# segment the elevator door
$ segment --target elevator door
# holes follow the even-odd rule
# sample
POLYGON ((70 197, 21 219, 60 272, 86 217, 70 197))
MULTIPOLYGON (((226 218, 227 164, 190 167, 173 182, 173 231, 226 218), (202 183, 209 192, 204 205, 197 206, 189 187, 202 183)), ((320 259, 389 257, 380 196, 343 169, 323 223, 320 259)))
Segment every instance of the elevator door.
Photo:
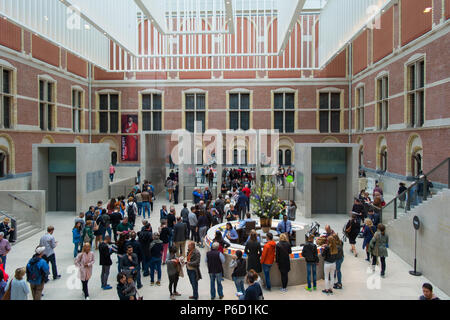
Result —
POLYGON ((324 177, 316 176, 314 180, 312 207, 312 214, 328 214, 337 213, 338 209, 338 202, 337 196, 338 192, 337 188, 338 186, 338 177, 324 177))
POLYGON ((57 202, 56 211, 63 211, 76 212, 76 176, 57 176, 57 202))

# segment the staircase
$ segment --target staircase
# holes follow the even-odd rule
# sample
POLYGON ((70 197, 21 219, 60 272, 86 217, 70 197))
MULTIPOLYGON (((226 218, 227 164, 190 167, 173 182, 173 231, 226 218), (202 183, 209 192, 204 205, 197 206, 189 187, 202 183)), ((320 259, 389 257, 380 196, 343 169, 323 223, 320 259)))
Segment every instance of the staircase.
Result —
POLYGON ((16 238, 16 242, 11 245, 13 245, 20 242, 20 241, 25 240, 38 233, 41 231, 39 227, 32 224, 16 217, 8 213, 8 217, 11 219, 15 220, 16 238))

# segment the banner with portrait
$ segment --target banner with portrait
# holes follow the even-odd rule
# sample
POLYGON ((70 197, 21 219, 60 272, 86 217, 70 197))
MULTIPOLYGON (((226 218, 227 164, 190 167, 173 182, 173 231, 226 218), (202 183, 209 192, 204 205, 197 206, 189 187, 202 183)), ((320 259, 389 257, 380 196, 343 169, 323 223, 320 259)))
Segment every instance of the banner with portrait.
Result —
POLYGON ((122 133, 123 135, 121 139, 122 161, 138 161, 138 147, 139 143, 138 128, 138 115, 122 115, 121 119, 122 129, 122 133))

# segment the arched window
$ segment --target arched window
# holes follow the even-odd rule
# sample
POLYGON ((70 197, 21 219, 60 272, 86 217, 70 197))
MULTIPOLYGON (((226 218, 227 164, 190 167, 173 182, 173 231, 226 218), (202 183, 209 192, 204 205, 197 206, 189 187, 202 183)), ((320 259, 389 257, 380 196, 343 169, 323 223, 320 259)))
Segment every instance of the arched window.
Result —
POLYGON ((278 164, 280 165, 284 165, 283 158, 283 150, 280 149, 278 152, 278 164))
POLYGON ((114 152, 111 152, 111 162, 113 166, 116 166, 117 164, 118 155, 116 151, 112 151, 114 152))
POLYGON ((387 152, 387 148, 383 148, 381 151, 380 156, 380 170, 384 172, 387 171, 387 156, 388 156, 387 152))
POLYGON ((233 165, 238 165, 238 150, 236 149, 234 149, 233 154, 233 165))
POLYGON ((0 152, 0 178, 7 176, 9 172, 8 171, 8 155, 4 152, 0 152))
POLYGON ((422 171, 422 157, 420 153, 416 152, 412 154, 411 159, 411 168, 412 176, 418 176, 422 171))
POLYGON ((285 150, 285 165, 289 165, 288 166, 292 165, 292 154, 290 149, 286 149, 288 150, 285 150))

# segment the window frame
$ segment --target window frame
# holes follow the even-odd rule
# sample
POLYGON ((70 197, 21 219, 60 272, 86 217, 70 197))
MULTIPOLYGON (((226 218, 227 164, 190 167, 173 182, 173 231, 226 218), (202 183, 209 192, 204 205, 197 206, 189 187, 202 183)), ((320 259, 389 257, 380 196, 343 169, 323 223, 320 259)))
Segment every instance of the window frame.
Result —
POLYGON ((73 87, 72 90, 72 131, 75 133, 81 133, 84 128, 84 118, 83 116, 85 104, 85 93, 83 89, 75 87, 73 87), (77 116, 74 120, 74 115, 78 115, 77 116), (78 102, 78 105, 76 105, 76 102, 78 102), (74 97, 76 97, 75 101, 74 97))
POLYGON ((101 134, 121 134, 121 92, 109 91, 107 92, 97 92, 98 103, 97 107, 98 117, 98 132, 101 134), (117 122, 117 132, 111 132, 111 113, 117 113, 118 117, 117 122), (101 114, 107 114, 107 132, 101 132, 101 114), (100 109, 101 100, 101 96, 106 96, 104 95, 108 96, 108 103, 106 111, 100 109), (111 96, 117 96, 118 100, 118 106, 117 110, 111 110, 111 96))
POLYGON ((57 96, 56 98, 57 90, 57 81, 46 77, 38 77, 38 111, 39 127, 41 131, 53 132, 56 131, 57 123, 56 124, 57 116, 56 112, 57 110, 57 96), (51 101, 48 101, 49 97, 48 96, 49 91, 47 87, 51 84, 51 101), (41 97, 41 82, 44 84, 43 97, 41 97), (43 109, 44 115, 41 115, 41 105, 45 105, 43 109), (49 120, 49 110, 51 110, 51 117, 49 120), (41 124, 41 116, 43 119, 43 124, 41 124))
POLYGON ((378 131, 388 130, 389 126, 389 103, 390 97, 389 74, 383 74, 375 79, 376 84, 375 87, 375 103, 376 109, 375 114, 376 120, 376 127, 378 131))
POLYGON ((164 105, 163 92, 141 92, 140 95, 141 102, 141 106, 140 110, 142 122, 141 127, 143 132, 159 132, 163 130, 163 112, 164 108, 163 103, 164 105), (160 129, 156 130, 155 131, 154 120, 155 119, 154 115, 157 112, 160 116, 160 129), (150 131, 144 127, 144 115, 150 114, 150 131), (155 109, 154 100, 154 96, 159 96, 161 103, 161 109, 155 109), (150 109, 144 109, 144 96, 150 96, 150 109))
POLYGON ((14 74, 15 70, 9 67, 0 64, 0 129, 13 129, 13 107, 15 102, 14 85, 13 80, 14 82, 14 74), (4 104, 5 98, 9 98, 9 125, 5 127, 5 119, 4 104), (3 75, 4 71, 8 72, 9 76, 9 93, 3 92, 3 75))
POLYGON ((405 82, 406 86, 406 102, 407 126, 411 128, 420 128, 424 126, 425 120, 425 93, 426 81, 425 72, 426 68, 425 61, 425 57, 422 57, 406 64, 406 78, 405 82), (414 89, 411 85, 412 77, 412 68, 414 68, 414 89), (410 98, 414 98, 414 106, 412 106, 412 99, 410 98), (421 77, 423 75, 423 82, 422 84, 421 77), (423 68, 422 70, 421 64, 423 64, 423 68))
POLYGON ((228 99, 229 103, 228 108, 228 128, 231 130, 242 130, 246 131, 251 129, 251 102, 252 96, 251 92, 236 92, 230 91, 232 92, 228 92, 228 99), (236 129, 232 129, 231 120, 231 114, 233 113, 237 113, 238 115, 238 125, 236 129), (242 113, 244 112, 248 113, 248 129, 243 129, 242 122, 242 113), (238 95, 238 108, 236 109, 232 109, 231 106, 231 96, 234 95, 238 95), (246 109, 242 109, 242 95, 248 95, 248 108, 246 109))
POLYGON ((328 134, 339 133, 343 132, 343 123, 342 119, 343 113, 343 90, 332 90, 326 89, 328 90, 318 90, 317 97, 317 128, 319 131, 319 133, 328 134), (336 133, 332 131, 332 112, 339 112, 339 129, 336 133), (321 113, 328 113, 328 120, 327 131, 321 131, 320 124, 320 119, 321 113), (322 109, 320 103, 320 98, 322 94, 328 94, 328 109, 322 109), (332 94, 339 94, 339 108, 334 109, 330 106, 332 105, 331 100, 332 94))
POLYGON ((184 129, 190 132, 188 129, 187 122, 188 121, 187 116, 188 113, 193 113, 194 115, 194 130, 193 132, 195 132, 195 127, 197 120, 198 113, 204 113, 204 127, 202 131, 202 133, 206 132, 207 128, 207 104, 208 106, 207 99, 207 92, 192 92, 186 91, 188 92, 183 92, 184 102, 184 129), (194 108, 192 109, 188 109, 187 106, 187 96, 190 95, 194 95, 194 108), (198 109, 197 105, 198 101, 197 97, 201 95, 205 96, 204 97, 205 104, 203 109, 198 109))
POLYGON ((297 124, 297 112, 298 108, 297 104, 298 98, 296 90, 273 90, 272 93, 272 102, 273 100, 272 107, 272 128, 276 131, 276 113, 281 112, 283 115, 283 130, 279 130, 279 133, 290 134, 296 132, 297 124), (286 120, 287 118, 286 113, 291 112, 294 114, 292 131, 286 131, 286 120), (283 104, 282 108, 276 108, 275 103, 275 97, 280 94, 284 95, 283 96, 283 104), (293 95, 293 109, 286 108, 286 95, 293 95))

